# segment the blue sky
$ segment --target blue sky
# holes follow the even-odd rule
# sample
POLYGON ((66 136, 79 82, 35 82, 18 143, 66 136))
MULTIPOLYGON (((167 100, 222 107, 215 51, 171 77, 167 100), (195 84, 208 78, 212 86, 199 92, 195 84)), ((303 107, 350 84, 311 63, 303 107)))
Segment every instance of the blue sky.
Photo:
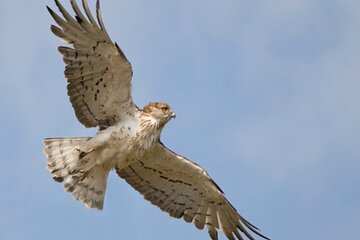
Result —
MULTIPOLYGON (((113 40, 118 42, 133 66, 133 96, 139 107, 155 100, 168 102, 177 113, 177 118, 166 126, 162 138, 168 147, 202 165, 221 187, 238 211, 262 230, 265 235, 277 240, 318 239, 360 239, 360 173, 360 2, 356 0, 337 0, 249 1, 237 0, 159 1, 102 0, 103 17, 109 33, 113 40)), ((2 148, 0 175, 1 198, 0 211, 0 239, 60 239, 208 239, 207 232, 198 230, 181 220, 172 219, 146 201, 114 173, 109 175, 104 212, 88 210, 63 191, 62 185, 54 182, 46 169, 45 159, 42 153, 42 139, 46 137, 92 136, 96 129, 85 129, 76 119, 66 94, 66 82, 63 76, 63 62, 56 49, 60 42, 48 29, 53 22, 44 5, 55 7, 53 1, 10 1, 0 0, 0 89, 2 137, 0 141, 2 148)), ((94 1, 88 1, 94 7, 94 1)))

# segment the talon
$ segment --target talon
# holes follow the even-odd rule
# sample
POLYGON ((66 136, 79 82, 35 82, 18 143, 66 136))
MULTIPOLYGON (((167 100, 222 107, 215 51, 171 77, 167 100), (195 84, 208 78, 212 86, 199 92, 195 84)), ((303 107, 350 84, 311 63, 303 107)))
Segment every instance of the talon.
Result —
POLYGON ((87 152, 83 151, 81 151, 78 149, 75 150, 79 151, 79 159, 81 159, 85 157, 87 155, 94 151, 96 149, 91 148, 93 149, 89 149, 91 150, 87 152))

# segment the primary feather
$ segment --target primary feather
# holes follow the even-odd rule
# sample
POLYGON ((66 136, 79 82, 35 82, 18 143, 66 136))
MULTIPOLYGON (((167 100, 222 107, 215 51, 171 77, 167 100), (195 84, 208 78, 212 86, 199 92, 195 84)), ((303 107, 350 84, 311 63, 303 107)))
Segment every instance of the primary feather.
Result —
POLYGON ((182 218, 187 222, 191 222, 199 229, 207 228, 211 239, 218 239, 218 230, 222 231, 228 239, 243 239, 241 232, 249 239, 255 239, 251 236, 250 231, 261 237, 268 239, 255 227, 241 216, 225 197, 223 192, 202 167, 168 149, 159 141, 164 125, 176 115, 168 104, 157 102, 150 103, 142 109, 137 108, 131 96, 131 84, 132 70, 129 62, 120 48, 111 41, 102 20, 99 1, 96 4, 96 20, 92 15, 86 0, 82 0, 83 12, 75 0, 70 0, 75 16, 74 18, 59 2, 55 0, 62 17, 49 8, 48 9, 58 26, 51 25, 52 32, 71 46, 59 46, 59 51, 62 55, 66 65, 64 73, 68 81, 68 94, 78 120, 87 127, 99 127, 99 131, 94 137, 74 138, 49 138, 44 140, 44 152, 48 161, 48 169, 56 181, 64 183, 64 188, 87 207, 99 209, 103 208, 108 172, 113 169, 146 199, 173 217, 182 218))
POLYGON ((82 1, 87 18, 82 14, 75 0, 70 0, 76 15, 74 18, 68 13, 58 0, 54 0, 64 18, 62 18, 49 8, 47 8, 59 27, 52 25, 51 29, 54 34, 71 45, 73 47, 59 47, 59 51, 63 56, 64 61, 66 65, 65 70, 65 76, 68 80, 68 94, 78 119, 83 124, 87 127, 94 127, 99 126, 102 128, 115 124, 121 117, 127 113, 133 113, 136 108, 131 96, 131 84, 132 72, 131 65, 119 47, 111 41, 102 21, 101 13, 99 3, 97 5, 97 16, 99 24, 95 21, 88 7, 87 1, 82 1))

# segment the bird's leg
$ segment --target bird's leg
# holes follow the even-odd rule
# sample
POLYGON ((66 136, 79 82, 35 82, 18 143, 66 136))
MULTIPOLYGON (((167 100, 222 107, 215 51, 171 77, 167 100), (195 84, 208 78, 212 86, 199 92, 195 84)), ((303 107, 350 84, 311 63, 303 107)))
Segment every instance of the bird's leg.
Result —
POLYGON ((82 177, 87 168, 93 165, 93 159, 88 155, 95 151, 95 148, 85 149, 81 149, 77 148, 74 150, 78 153, 78 157, 77 166, 79 166, 79 168, 76 168, 78 169, 71 174, 75 175, 73 174, 79 174, 79 177, 82 177), (90 157, 87 157, 88 156, 90 157), (83 167, 80 167, 81 166, 83 167))
POLYGON ((79 160, 81 160, 87 156, 92 153, 96 150, 98 150, 105 146, 107 142, 106 139, 93 138, 84 145, 79 147, 80 148, 75 149, 78 153, 79 160))
POLYGON ((91 153, 96 149, 92 148, 86 151, 80 150, 81 149, 77 149, 75 150, 79 152, 79 160, 80 160, 86 156, 91 153))

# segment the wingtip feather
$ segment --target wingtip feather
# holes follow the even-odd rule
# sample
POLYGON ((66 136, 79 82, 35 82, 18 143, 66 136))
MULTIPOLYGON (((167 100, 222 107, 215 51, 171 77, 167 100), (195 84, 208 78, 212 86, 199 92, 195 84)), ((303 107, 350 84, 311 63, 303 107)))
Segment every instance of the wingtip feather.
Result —
POLYGON ((85 13, 87 16, 90 22, 93 26, 98 27, 96 22, 92 14, 91 13, 87 0, 82 0, 83 10, 84 8, 85 13))
POLYGON ((47 4, 46 7, 49 13, 52 15, 54 12, 47 4))

